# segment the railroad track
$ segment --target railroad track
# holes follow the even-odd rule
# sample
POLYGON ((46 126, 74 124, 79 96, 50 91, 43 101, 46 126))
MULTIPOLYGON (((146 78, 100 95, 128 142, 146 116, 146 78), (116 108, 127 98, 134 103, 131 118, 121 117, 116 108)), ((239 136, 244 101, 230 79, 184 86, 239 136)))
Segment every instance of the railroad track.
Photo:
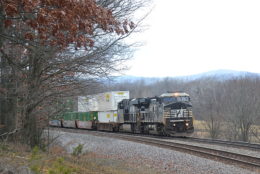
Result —
MULTIPOLYGON (((155 135, 141 135, 147 137, 151 137, 163 139, 176 140, 188 142, 192 142, 208 144, 217 145, 228 147, 239 148, 245 149, 247 150, 260 151, 260 144, 252 143, 237 141, 230 141, 215 139, 198 138, 194 137, 171 137, 155 135)), ((140 136, 140 134, 124 133, 122 134, 126 134, 136 136, 140 136)))
POLYGON ((229 141, 214 139, 210 139, 191 137, 175 137, 161 136, 153 134, 143 134, 145 135, 140 134, 136 134, 125 132, 119 132, 119 134, 123 134, 135 136, 141 136, 155 138, 172 140, 176 140, 188 142, 192 142, 208 144, 224 146, 226 147, 239 148, 254 151, 259 151, 260 149, 260 144, 244 142, 234 141, 229 141))
MULTIPOLYGON (((136 136, 117 134, 113 134, 113 135, 109 137, 114 137, 122 139, 146 144, 175 150, 203 157, 214 160, 228 162, 228 163, 233 165, 237 165, 241 167, 250 169, 257 172, 260 172, 260 158, 247 155, 240 154, 227 151, 213 149, 211 148, 202 147, 193 145, 174 142, 170 142, 166 140, 162 140, 154 138, 140 136, 136 136)), ((107 134, 103 132, 100 134, 104 134, 108 135, 107 134)))
MULTIPOLYGON (((229 147, 246 149, 248 150, 259 151, 260 149, 260 144, 252 143, 237 141, 230 141, 215 139, 210 139, 191 137, 176 137, 162 136, 155 134, 135 134, 128 132, 118 132, 115 134, 121 134, 135 136, 141 136, 155 138, 163 139, 176 140, 187 142, 192 142, 208 144, 224 146, 229 147)), ((87 131, 95 131, 93 130, 86 130, 80 129, 78 130, 87 131)), ((106 132, 114 134, 116 132, 106 132)), ((69 128, 70 129, 74 130, 73 128, 69 128)), ((64 128, 64 129, 68 129, 68 128, 64 128)))
MULTIPOLYGON (((252 170, 258 172, 260 172, 260 158, 242 154, 227 151, 214 149, 205 147, 198 146, 198 145, 185 144, 178 142, 173 142, 168 140, 170 139, 162 139, 154 137, 142 136, 136 135, 135 133, 135 136, 127 134, 120 134, 108 132, 106 132, 88 131, 88 133, 99 136, 111 137, 130 141, 142 143, 155 146, 174 150, 183 152, 202 157, 207 158, 213 160, 220 161, 233 165, 238 166, 252 170)), ((69 132, 86 133, 86 131, 84 130, 72 129, 65 129, 61 128, 63 132, 64 131, 69 132)))
POLYGON ((186 139, 183 138, 179 140, 185 141, 189 141, 201 143, 205 143, 209 144, 220 145, 232 147, 241 148, 250 150, 259 151, 260 149, 260 144, 244 142, 234 141, 229 141, 214 139, 216 140, 212 139, 205 139, 192 137, 189 137, 186 139))

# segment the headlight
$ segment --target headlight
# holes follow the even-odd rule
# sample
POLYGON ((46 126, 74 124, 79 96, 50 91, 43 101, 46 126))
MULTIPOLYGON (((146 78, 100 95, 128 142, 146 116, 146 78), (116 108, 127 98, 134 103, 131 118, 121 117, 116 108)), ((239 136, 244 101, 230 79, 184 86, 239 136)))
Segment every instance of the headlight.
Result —
POLYGON ((189 125, 188 121, 187 123, 184 124, 188 127, 189 125))
POLYGON ((174 123, 173 126, 174 127, 177 125, 174 123))

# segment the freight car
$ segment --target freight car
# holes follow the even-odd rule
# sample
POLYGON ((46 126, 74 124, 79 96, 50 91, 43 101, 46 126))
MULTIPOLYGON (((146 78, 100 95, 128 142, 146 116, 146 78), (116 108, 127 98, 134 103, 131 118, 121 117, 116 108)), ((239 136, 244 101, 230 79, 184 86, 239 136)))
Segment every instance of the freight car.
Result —
MULTIPOLYGON (((49 125, 55 126, 70 127, 77 128, 101 130, 118 131, 123 130, 124 125, 130 125, 130 131, 134 133, 147 133, 156 132, 157 134, 164 135, 187 136, 194 132, 192 109, 190 98, 188 94, 183 92, 173 92, 171 93, 165 93, 158 97, 128 99, 127 95, 120 98, 126 98, 119 102, 114 100, 117 104, 116 110, 101 111, 81 112, 64 113, 59 120, 52 120, 49 125)), ((102 100, 101 107, 96 103, 94 108, 101 108, 107 107, 102 100)), ((104 94, 96 96, 100 96, 104 95, 109 106, 116 105, 114 104, 109 103, 108 95, 104 94)), ((116 92, 116 95, 121 94, 125 94, 125 92, 116 92)), ((96 101, 92 98, 92 101, 96 101)))
POLYGON ((67 112, 57 116, 57 118, 49 121, 49 125, 57 127, 74 128, 91 129, 95 129, 96 125, 96 120, 98 119, 97 112, 67 112))

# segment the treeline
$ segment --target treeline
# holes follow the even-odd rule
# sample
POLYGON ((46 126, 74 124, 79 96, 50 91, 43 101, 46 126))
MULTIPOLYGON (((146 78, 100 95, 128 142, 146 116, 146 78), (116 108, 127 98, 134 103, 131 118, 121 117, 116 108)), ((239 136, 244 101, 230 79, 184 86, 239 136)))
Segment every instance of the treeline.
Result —
POLYGON ((250 141, 250 136, 257 140, 255 141, 260 141, 260 132, 259 127, 253 125, 260 125, 260 76, 244 76, 223 80, 212 77, 202 78, 195 80, 182 80, 167 78, 150 83, 146 83, 145 79, 130 82, 126 81, 109 86, 110 90, 129 90, 132 98, 157 96, 168 91, 184 91, 190 94, 192 100, 194 116, 196 120, 205 120, 205 128, 211 138, 222 138, 232 140, 250 141))

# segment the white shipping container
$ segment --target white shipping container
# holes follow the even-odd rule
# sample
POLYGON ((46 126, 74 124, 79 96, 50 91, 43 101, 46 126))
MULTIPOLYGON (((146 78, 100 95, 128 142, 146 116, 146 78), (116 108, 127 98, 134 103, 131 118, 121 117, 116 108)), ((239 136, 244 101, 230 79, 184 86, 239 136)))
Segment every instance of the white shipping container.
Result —
POLYGON ((93 96, 79 96, 78 99, 78 112, 85 112, 94 111, 98 111, 98 104, 96 98, 93 96))
POLYGON ((129 99, 129 91, 114 91, 110 92, 102 93, 97 96, 98 106, 98 111, 106 111, 117 110, 117 107, 118 103, 124 99, 129 99))
POLYGON ((98 112, 98 121, 103 123, 116 122, 118 121, 118 116, 117 111, 108 111, 104 112, 98 112))
POLYGON ((117 107, 118 103, 124 99, 129 99, 129 91, 112 91, 110 92, 102 93, 94 95, 88 96, 82 96, 78 97, 78 110, 79 112, 98 111, 106 111, 117 110, 117 107))

